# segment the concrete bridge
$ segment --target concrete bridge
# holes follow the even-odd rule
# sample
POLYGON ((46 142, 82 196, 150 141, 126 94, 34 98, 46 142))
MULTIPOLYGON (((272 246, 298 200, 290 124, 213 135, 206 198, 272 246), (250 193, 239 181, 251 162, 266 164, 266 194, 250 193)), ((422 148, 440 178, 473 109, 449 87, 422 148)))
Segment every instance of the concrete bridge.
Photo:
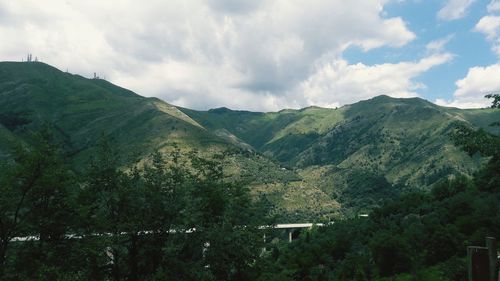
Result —
MULTIPOLYGON (((292 242, 298 235, 302 229, 310 229, 313 227, 321 227, 325 225, 322 223, 292 223, 288 224, 279 224, 267 226, 260 226, 259 229, 272 229, 281 230, 285 231, 287 237, 288 242, 292 242)), ((14 237, 9 241, 13 242, 39 241, 40 237, 35 235, 36 236, 30 236, 14 237)), ((66 237, 68 239, 79 239, 84 238, 80 235, 72 234, 67 234, 66 237)), ((145 235, 153 233, 153 231, 142 231, 138 234, 145 235)), ((108 233, 103 233, 99 234, 93 234, 99 236, 110 236, 114 234, 108 233)), ((191 233, 196 231, 196 229, 189 229, 184 232, 187 233, 191 233)), ((170 230, 169 233, 176 233, 178 230, 170 230)), ((120 235, 125 235, 128 233, 124 232, 120 235)), ((266 239, 265 234, 263 239, 266 239)))
POLYGON ((294 239, 298 237, 300 230, 305 229, 310 229, 313 227, 321 227, 325 225, 321 223, 294 223, 290 224, 277 224, 271 227, 274 229, 284 230, 288 239, 286 240, 291 243, 294 239))

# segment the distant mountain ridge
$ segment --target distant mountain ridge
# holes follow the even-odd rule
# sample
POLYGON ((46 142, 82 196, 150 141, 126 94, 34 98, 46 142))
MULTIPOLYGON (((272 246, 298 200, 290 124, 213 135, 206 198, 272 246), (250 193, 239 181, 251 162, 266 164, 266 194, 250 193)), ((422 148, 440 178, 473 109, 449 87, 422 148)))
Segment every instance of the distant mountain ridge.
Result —
POLYGON ((401 99, 380 96, 336 109, 315 107, 266 113, 239 111, 223 108, 200 111, 173 106, 156 98, 146 98, 101 79, 89 79, 63 72, 43 63, 0 62, 0 161, 8 161, 10 151, 16 143, 30 144, 30 130, 36 130, 44 121, 53 124, 58 138, 68 153, 76 169, 82 168, 93 152, 99 137, 104 133, 113 141, 125 165, 136 163, 154 151, 171 149, 174 144, 184 150, 197 149, 207 154, 229 150, 227 172, 235 179, 245 180, 251 187, 253 194, 267 198, 273 212, 291 220, 304 220, 310 218, 328 218, 365 210, 400 192, 417 188, 425 189, 442 179, 457 174, 471 175, 486 159, 479 155, 469 156, 454 145, 449 135, 457 121, 474 128, 482 128, 496 135, 500 135, 500 127, 488 126, 494 121, 500 120, 500 111, 491 109, 477 109, 465 110, 441 107, 419 98, 401 99))
POLYGON ((493 109, 463 109, 441 107, 420 98, 407 99, 379 96, 374 98, 336 109, 331 109, 316 107, 268 113, 222 110, 197 111, 185 109, 180 109, 208 129, 217 130, 223 128, 249 144, 264 155, 276 159, 285 166, 298 171, 302 177, 336 200, 344 207, 362 207, 376 205, 378 201, 394 195, 398 192, 415 188, 426 189, 444 178, 460 174, 471 175, 486 159, 478 155, 471 157, 454 145, 450 136, 458 122, 473 128, 482 128, 493 134, 500 135, 500 127, 488 126, 500 117, 500 111, 493 109))

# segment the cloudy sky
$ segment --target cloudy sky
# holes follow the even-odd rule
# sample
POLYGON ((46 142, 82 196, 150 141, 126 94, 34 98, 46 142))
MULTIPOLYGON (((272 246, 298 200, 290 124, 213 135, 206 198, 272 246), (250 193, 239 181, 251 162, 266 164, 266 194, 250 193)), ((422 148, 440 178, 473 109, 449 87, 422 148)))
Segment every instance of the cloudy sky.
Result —
POLYGON ((285 0, 74 0, 0 0, 0 60, 20 61, 29 52, 43 61, 65 71, 91 77, 94 72, 112 82, 146 96, 156 96, 176 105, 199 109, 219 107, 264 111, 311 106, 336 107, 384 94, 396 97, 421 97, 441 105, 464 107, 482 107, 489 103, 482 97, 487 93, 500 90, 500 0, 285 0))

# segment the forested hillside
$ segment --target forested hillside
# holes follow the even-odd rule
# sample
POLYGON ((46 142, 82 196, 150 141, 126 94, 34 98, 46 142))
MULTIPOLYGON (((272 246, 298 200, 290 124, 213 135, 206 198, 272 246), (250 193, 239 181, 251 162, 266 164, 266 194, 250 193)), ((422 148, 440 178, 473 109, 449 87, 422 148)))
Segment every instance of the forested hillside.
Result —
POLYGON ((463 110, 438 106, 419 98, 407 99, 397 99, 384 96, 380 96, 372 99, 336 109, 312 107, 299 110, 285 110, 274 113, 259 113, 231 110, 222 108, 204 112, 180 109, 205 127, 215 131, 223 129, 230 132, 265 155, 276 159, 289 168, 298 171, 305 183, 312 183, 333 198, 337 199, 344 210, 359 211, 376 205, 385 198, 397 196, 398 193, 419 189, 428 189, 440 180, 457 175, 471 176, 482 164, 486 163, 487 158, 480 154, 469 155, 455 146, 452 137, 459 127, 482 128, 487 132, 498 135, 500 131, 498 126, 489 125, 500 118, 500 113, 494 109, 481 109, 463 110))
POLYGON ((177 147, 185 154, 191 151, 196 151, 208 157, 218 153, 225 153, 225 175, 234 180, 243 181, 252 186, 254 196, 266 196, 273 212, 282 216, 284 220, 317 217, 323 215, 338 216, 339 206, 336 201, 311 184, 303 188, 295 183, 293 188, 287 188, 288 182, 297 182, 300 178, 295 171, 282 169, 279 163, 256 153, 245 143, 237 140, 232 135, 209 131, 175 107, 155 98, 146 98, 101 79, 89 79, 63 72, 43 63, 35 62, 26 63, 8 62, 0 62, 0 159, 7 163, 12 157, 12 151, 18 144, 32 145, 36 142, 31 136, 46 124, 52 126, 55 142, 61 146, 74 171, 80 171, 88 164, 101 136, 108 138, 116 151, 120 153, 118 160, 122 169, 128 169, 137 162, 143 163, 152 152, 157 151, 168 153, 177 147), (310 204, 316 206, 314 210, 309 209, 310 204), (303 191, 310 195, 304 198, 303 191))
POLYGON ((17 148, 12 163, 1 163, 0 186, 0 280, 253 280, 251 266, 259 256, 263 245, 262 235, 267 232, 258 226, 271 224, 264 205, 251 199, 246 186, 229 182, 224 179, 220 158, 211 159, 192 153, 184 157, 178 149, 169 154, 155 153, 149 157, 149 162, 124 173, 120 168, 118 153, 107 138, 101 138, 91 160, 82 173, 75 173, 65 160, 63 152, 54 142, 54 137, 50 129, 44 128, 32 138, 36 144, 30 147, 22 146, 17 148))
POLYGON ((309 108, 268 113, 257 113, 219 109, 204 112, 177 108, 157 99, 145 98, 100 79, 88 79, 62 72, 44 63, 0 63, 0 280, 372 280, 465 280, 465 246, 479 243, 488 235, 500 237, 499 195, 500 179, 498 126, 493 126, 500 118, 498 109, 463 110, 440 107, 420 99, 395 99, 384 96, 337 109, 309 108), (303 232, 298 241, 289 244, 279 239, 279 234, 267 227, 279 222, 326 221, 328 226, 303 232), (359 212, 368 213, 370 217, 356 218, 359 212))
POLYGON ((399 196, 393 200, 389 200, 371 212, 369 217, 355 218, 337 222, 330 226, 316 229, 303 235, 300 240, 287 247, 274 247, 269 255, 261 261, 260 265, 265 273, 261 280, 397 280, 424 280, 429 281, 446 280, 463 281, 468 280, 466 253, 466 246, 484 245, 485 237, 500 237, 500 138, 486 134, 482 131, 473 131, 463 128, 455 138, 459 146, 470 154, 481 153, 491 157, 488 163, 471 178, 462 176, 451 180, 444 178, 429 191, 418 191, 399 196))
POLYGON ((335 109, 314 107, 267 113, 236 111, 224 108, 202 111, 178 108, 155 98, 146 98, 101 79, 89 79, 60 71, 48 65, 37 62, 24 63, 2 62, 0 68, 0 159, 7 161, 12 158, 12 149, 20 144, 33 145, 32 133, 48 123, 53 127, 55 141, 60 144, 73 169, 79 171, 88 164, 101 136, 106 136, 120 154, 119 161, 122 169, 128 169, 136 162, 144 164, 149 154, 155 151, 170 152, 176 147, 186 153, 195 150, 206 156, 224 152, 224 175, 231 180, 246 182, 255 198, 263 198, 269 204, 269 210, 283 221, 329 220, 370 210, 387 198, 394 198, 405 192, 430 188, 442 179, 461 175, 470 176, 489 159, 480 153, 469 155, 455 146, 451 137, 461 126, 473 129, 482 128, 487 132, 498 135, 500 129, 489 124, 500 117, 500 113, 492 109, 463 110, 438 106, 421 99, 396 99, 384 96, 335 109))
POLYGON ((462 127, 452 137, 457 147, 470 155, 480 153, 491 158, 471 179, 463 176, 451 180, 444 178, 429 191, 415 191, 387 199, 365 217, 331 221, 325 226, 303 231, 298 239, 290 244, 270 227, 277 221, 269 212, 268 201, 253 199, 246 185, 225 178, 223 155, 216 155, 212 158, 195 153, 184 154, 179 148, 169 153, 153 153, 143 162, 138 162, 125 172, 120 168, 119 153, 105 136, 101 137, 88 164, 79 172, 73 171, 62 148, 56 144, 52 128, 44 126, 32 136, 33 145, 19 145, 12 153, 12 161, 1 162, 0 189, 0 279, 6 280, 298 280, 466 280, 465 249, 468 245, 480 245, 486 236, 500 237, 500 153, 500 138, 484 132, 462 127))

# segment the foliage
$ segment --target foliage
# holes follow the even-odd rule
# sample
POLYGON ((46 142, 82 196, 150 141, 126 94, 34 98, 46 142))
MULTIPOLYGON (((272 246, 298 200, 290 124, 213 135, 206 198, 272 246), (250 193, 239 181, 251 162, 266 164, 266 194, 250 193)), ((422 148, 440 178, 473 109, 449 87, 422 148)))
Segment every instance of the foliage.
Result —
POLYGON ((369 210, 394 190, 396 195, 401 189, 427 189, 444 177, 456 174, 472 175, 486 159, 482 154, 471 157, 452 145, 452 141, 447 136, 454 128, 450 125, 458 119, 470 125, 472 129, 483 128, 487 133, 500 134, 500 126, 494 127, 488 125, 499 118, 500 111, 493 109, 462 110, 440 107, 421 99, 399 99, 383 96, 335 109, 314 107, 263 113, 231 110, 225 108, 206 111, 197 111, 176 107, 155 98, 146 98, 101 79, 89 79, 63 72, 43 63, 36 62, 30 63, 0 62, 0 161, 12 159, 10 149, 15 141, 29 146, 36 143, 29 131, 39 129, 44 122, 52 122, 54 139, 62 145, 72 170, 81 173, 88 167, 91 158, 96 155, 101 133, 105 131, 113 146, 120 154, 117 164, 130 167, 155 151, 169 152, 175 142, 183 153, 196 148, 205 157, 227 150, 239 151, 226 158, 226 162, 237 180, 244 180, 254 194, 264 197, 288 220, 296 221, 331 216, 323 214, 349 214, 369 210), (315 211, 294 191, 301 181, 305 193, 314 194, 315 211), (365 178, 361 187, 356 186, 351 173, 355 170, 370 176, 365 178), (380 188, 369 189, 372 185, 380 188))
MULTIPOLYGON (((498 138, 494 137, 495 128, 486 126, 498 115, 498 109, 464 110, 442 108, 419 99, 400 100, 383 96, 336 110, 313 108, 267 113, 238 112, 222 109, 207 112, 183 111, 157 100, 144 98, 99 79, 90 80, 62 73, 40 62, 27 65, 3 62, 0 66, 0 124, 0 148, 5 149, 13 138, 20 142, 10 158, 2 158, 0 180, 0 279, 5 280, 447 280, 463 280, 465 268, 464 250, 466 245, 482 243, 485 235, 500 237, 500 159, 498 138), (336 196, 344 207, 378 207, 366 218, 347 219, 325 227, 303 232, 296 243, 264 243, 262 225, 270 225, 264 205, 280 212, 294 199, 302 205, 295 210, 321 209, 303 202, 329 202, 327 196, 336 196), (253 185, 269 192, 265 202, 257 202, 248 189, 253 185), (45 120, 55 121, 52 130, 44 129, 34 136, 28 131, 42 127, 45 120), (213 153, 228 147, 237 151, 226 159, 213 153), (451 146, 449 134, 456 136, 453 141, 472 157, 451 146), (29 241, 17 242, 11 239, 20 236, 36 236, 29 241), (226 139, 219 138, 214 132, 219 129, 227 129, 226 139), (248 143, 263 154, 237 146, 248 143), (490 162, 473 176, 480 161, 490 162), (431 187, 432 191, 415 191, 414 187, 431 187), (202 153, 186 153, 190 148, 200 148, 202 153), (404 187, 415 192, 399 194, 404 187), (179 141, 180 147, 172 147, 173 141, 179 141), (267 157, 277 158, 282 163, 274 162, 267 157), (226 169, 232 169, 230 178, 226 169)), ((492 95, 494 107, 498 108, 498 95, 492 95)))
POLYGON ((258 202, 253 201, 246 188, 239 184, 225 182, 221 158, 210 159, 202 158, 195 152, 184 158, 177 148, 167 156, 154 152, 144 167, 127 170, 120 169, 118 155, 106 137, 102 138, 97 152, 84 174, 76 175, 65 164, 56 146, 51 143, 50 134, 44 131, 38 146, 31 149, 20 148, 14 161, 6 167, 9 171, 2 179, 1 213, 2 270, 2 280, 236 280, 252 280, 254 263, 261 253, 263 230, 258 226, 269 224, 258 202), (11 242, 12 237, 35 235, 38 239, 27 242, 11 242))
POLYGON ((454 122, 454 129, 451 134, 451 136, 454 141, 455 145, 459 146, 470 155, 477 153, 487 156, 491 156, 498 152, 500 145, 500 139, 496 136, 489 133, 482 129, 476 130, 467 125, 462 122, 454 122))
POLYGON ((275 276, 287 276, 295 280, 385 280, 376 278, 385 277, 396 278, 387 280, 465 280, 465 246, 482 244, 485 236, 500 237, 500 195, 497 184, 484 186, 484 182, 492 178, 498 179, 500 172, 499 160, 495 156, 485 168, 480 171, 473 180, 461 176, 452 180, 444 180, 433 189, 431 193, 419 192, 401 195, 398 199, 386 203, 372 212, 369 218, 352 219, 338 222, 330 226, 321 228, 301 238, 289 247, 279 247, 277 256, 270 255, 260 262, 267 263, 275 276))
POLYGON ((15 265, 18 261, 7 258, 8 250, 12 243, 10 240, 14 237, 30 234, 39 237, 39 242, 35 248, 29 243, 19 246, 21 251, 29 254, 29 259, 21 261, 32 265, 31 270, 35 270, 39 267, 56 267, 63 266, 53 257, 68 250, 62 242, 66 233, 71 231, 75 220, 73 205, 75 182, 74 175, 68 170, 59 150, 53 142, 52 134, 47 126, 33 137, 38 140, 37 145, 31 149, 20 145, 16 150, 14 163, 3 168, 6 173, 2 174, 0 197, 0 261, 1 275, 5 264, 12 261, 15 265))
MULTIPOLYGON (((500 158, 498 138, 481 130, 475 131, 459 122, 455 141, 471 154, 479 152, 490 157, 489 163, 471 178, 464 176, 441 179, 430 192, 420 191, 400 195, 395 200, 391 200, 372 211, 369 218, 362 218, 345 220, 317 230, 307 235, 290 247, 281 247, 275 250, 275 254, 264 258, 261 262, 266 264, 276 278, 288 278, 297 280, 466 280, 465 251, 466 246, 482 244, 485 236, 500 237, 500 158)), ((261 280, 265 280, 270 273, 265 272, 261 280)))
POLYGON ((485 97, 489 99, 493 99, 492 103, 491 108, 500 108, 500 94, 489 94, 485 96, 485 97))

